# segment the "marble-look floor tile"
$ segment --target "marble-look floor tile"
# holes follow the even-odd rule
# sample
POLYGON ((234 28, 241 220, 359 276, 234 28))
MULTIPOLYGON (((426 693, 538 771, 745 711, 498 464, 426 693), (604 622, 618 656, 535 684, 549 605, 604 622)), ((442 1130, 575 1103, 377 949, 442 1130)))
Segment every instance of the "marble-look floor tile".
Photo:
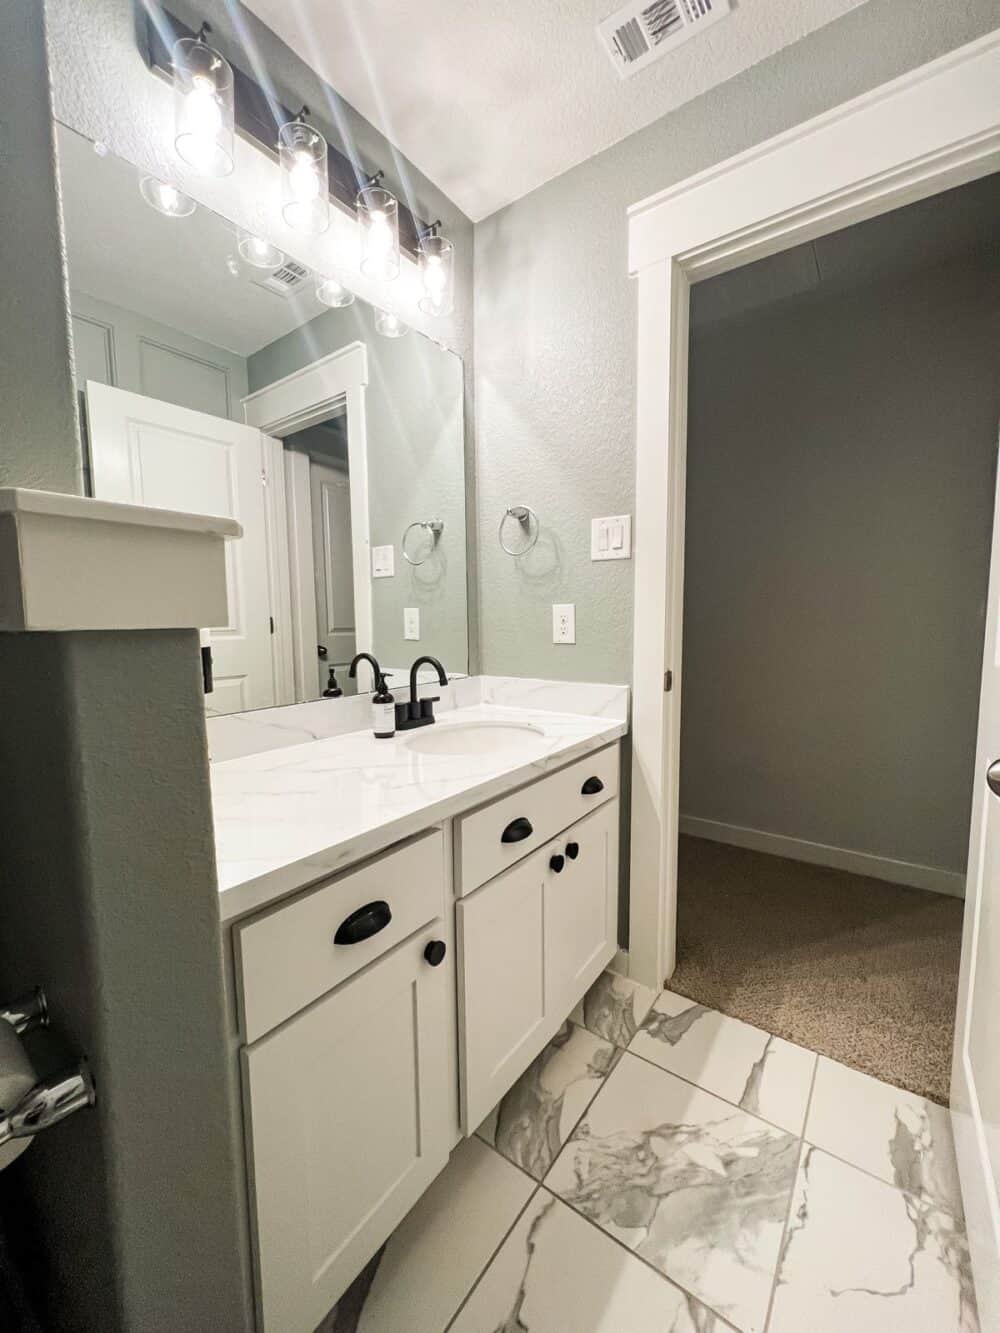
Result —
POLYGON ((799 1139, 626 1052, 545 1179, 550 1189, 745 1333, 758 1333, 763 1327, 799 1153, 799 1139))
POLYGON ((571 1018, 599 1037, 623 1047, 629 1044, 656 997, 656 991, 617 973, 605 971, 595 982, 573 1012, 571 1018))
POLYGON ((938 1202, 958 1217, 964 1216, 949 1111, 940 1106, 822 1056, 819 1060, 805 1134, 808 1142, 926 1200, 938 1202))
POLYGON ((629 1047, 633 1052, 794 1134, 801 1135, 816 1061, 816 1054, 743 1022, 697 1004, 667 990, 660 995, 629 1047))
POLYGON ((619 1049, 568 1021, 502 1099, 477 1132, 482 1139, 538 1180, 545 1175, 564 1143, 621 1053, 619 1049))
POLYGON ((585 1333, 725 1333, 725 1325, 708 1310, 591 1226, 542 1188, 536 1194, 452 1326, 451 1333, 585 1333))
POLYGON ((807 1147, 799 1172, 787 1236, 782 1253, 768 1333, 964 1333, 979 1333, 967 1243, 961 1223, 943 1207, 908 1195, 812 1147, 807 1147))
POLYGON ((369 1266, 320 1328, 319 1333, 442 1333, 535 1188, 527 1177, 476 1138, 461 1141, 452 1154, 448 1165, 391 1236, 378 1261, 369 1266))

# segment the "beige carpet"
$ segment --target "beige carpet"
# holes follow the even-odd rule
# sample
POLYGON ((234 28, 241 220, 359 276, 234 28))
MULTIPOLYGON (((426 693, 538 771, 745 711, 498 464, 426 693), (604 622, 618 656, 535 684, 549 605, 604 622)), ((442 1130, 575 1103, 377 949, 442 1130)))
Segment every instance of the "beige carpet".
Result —
POLYGON ((679 860, 678 967, 669 984, 676 992, 943 1104, 948 1101, 963 905, 959 899, 689 837, 681 837, 679 860))

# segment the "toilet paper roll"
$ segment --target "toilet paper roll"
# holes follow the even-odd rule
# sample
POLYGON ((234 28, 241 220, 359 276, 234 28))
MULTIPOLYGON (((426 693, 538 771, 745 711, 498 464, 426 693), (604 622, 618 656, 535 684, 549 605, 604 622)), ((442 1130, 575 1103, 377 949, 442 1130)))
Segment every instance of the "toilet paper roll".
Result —
MULTIPOLYGON (((21 1040, 10 1024, 0 1018, 0 1114, 6 1114, 37 1083, 37 1076, 21 1040)), ((19 1138, 0 1146, 0 1171, 15 1160, 31 1143, 31 1138, 19 1138)))

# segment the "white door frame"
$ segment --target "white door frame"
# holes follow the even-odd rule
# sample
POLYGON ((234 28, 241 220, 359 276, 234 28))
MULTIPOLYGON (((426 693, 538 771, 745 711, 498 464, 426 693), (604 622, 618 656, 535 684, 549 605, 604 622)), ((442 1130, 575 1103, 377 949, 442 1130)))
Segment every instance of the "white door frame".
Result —
MULTIPOLYGON (((367 347, 357 340, 242 399, 246 422, 278 439, 326 419, 342 405, 346 407, 357 647, 371 651, 373 618, 372 610, 365 393, 368 383, 367 347)), ((300 702, 313 698, 316 675, 316 640, 312 538, 306 541, 301 480, 286 455, 283 467, 278 465, 282 451, 276 444, 268 474, 272 488, 280 487, 288 502, 279 506, 286 515, 286 541, 276 543, 275 560, 278 581, 290 589, 290 622, 288 632, 278 625, 278 635, 292 656, 295 697, 300 702)))
POLYGON ((676 886, 685 492, 689 292, 690 284, 1000 169, 1000 30, 633 206, 629 211, 629 271, 638 281, 638 306, 633 743, 629 972, 640 981, 658 988, 674 970, 676 945, 676 886), (673 672, 673 691, 664 690, 666 671, 673 672))

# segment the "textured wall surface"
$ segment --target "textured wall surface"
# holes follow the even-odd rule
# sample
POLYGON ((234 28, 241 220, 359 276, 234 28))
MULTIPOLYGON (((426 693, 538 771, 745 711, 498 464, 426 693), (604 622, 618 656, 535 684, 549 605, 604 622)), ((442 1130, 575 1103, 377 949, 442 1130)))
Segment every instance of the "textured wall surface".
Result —
POLYGON ((1000 406, 1000 266, 958 262, 852 292, 808 294, 692 339, 687 494, 681 784, 683 813, 964 874, 968 841, 1000 406))
POLYGON ((909 0, 871 0, 848 14, 532 193, 476 226, 476 302, 477 452, 480 544, 479 605, 482 666, 490 672, 627 681, 631 673, 632 563, 590 563, 589 519, 634 510, 635 301, 627 273, 626 210, 630 204, 993 29, 999 21, 996 0, 967 0, 962 5, 920 6, 909 0), (531 560, 513 561, 500 552, 494 532, 502 510, 517 501, 535 506, 542 520, 542 538, 531 560), (577 605, 577 647, 552 646, 550 603, 570 600, 577 605))
POLYGON ((18 485, 81 494, 82 462, 72 378, 65 278, 42 12, 37 0, 6 0, 0 11, 0 203, 0 390, 0 486, 18 485))
MULTIPOLYGON (((248 358, 249 389, 256 390, 354 341, 367 344, 369 383, 365 398, 371 544, 395 547, 395 576, 371 580, 375 654, 384 666, 406 667, 418 653, 431 652, 450 669, 467 671, 469 657, 467 595, 465 456, 463 436, 463 368, 459 358, 413 332, 399 339, 388 339, 375 332, 373 309, 357 301, 345 309, 328 311, 248 358), (403 560, 400 543, 403 531, 412 521, 440 518, 446 527, 433 553, 419 569, 403 560), (403 639, 403 607, 417 607, 422 617, 419 643, 403 639)), ((414 532, 408 544, 420 541, 414 532)))
POLYGON ((29 1224, 17 1227, 42 1310, 42 1327, 100 1333, 209 1329, 235 1333, 251 1327, 238 1115, 237 1064, 228 1053, 205 734, 196 631, 0 635, 0 694, 5 702, 5 724, 0 730, 0 789, 5 823, 0 848, 0 993, 14 995, 42 983, 49 999, 54 1033, 92 1062, 99 1104, 41 1136, 2 1183, 17 1192, 29 1224))

